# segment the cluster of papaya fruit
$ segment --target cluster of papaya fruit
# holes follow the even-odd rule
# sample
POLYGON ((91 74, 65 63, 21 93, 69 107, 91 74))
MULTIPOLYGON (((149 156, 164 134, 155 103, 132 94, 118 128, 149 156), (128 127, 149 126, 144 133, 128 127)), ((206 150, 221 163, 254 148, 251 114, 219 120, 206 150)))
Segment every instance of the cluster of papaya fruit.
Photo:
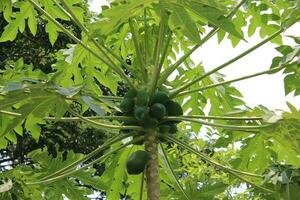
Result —
POLYGON ((156 91, 153 95, 151 100, 147 91, 147 90, 143 89, 138 91, 133 90, 129 90, 125 95, 120 105, 121 110, 125 116, 134 116, 137 122, 126 122, 126 125, 138 125, 142 126, 146 129, 151 129, 158 128, 160 133, 170 133, 172 134, 177 132, 176 124, 178 121, 174 122, 168 121, 163 118, 169 116, 175 116, 182 115, 183 111, 180 105, 176 102, 170 99, 167 93, 162 91, 156 91))
MULTIPOLYGON (((177 132, 177 128, 176 124, 180 121, 169 121, 164 118, 170 116, 178 116, 183 114, 183 110, 179 104, 169 98, 168 93, 160 90, 156 91, 150 99, 147 89, 143 89, 138 91, 133 90, 129 90, 125 95, 120 105, 121 110, 123 115, 127 116, 131 116, 135 118, 135 121, 127 121, 122 124, 127 125, 138 125, 144 127, 145 131, 140 131, 140 134, 145 134, 147 128, 148 129, 156 129, 162 134, 167 134, 165 133, 173 134, 177 132)), ((128 174, 139 174, 143 172, 146 166, 149 157, 146 151, 139 150, 132 153, 128 158, 126 163, 126 167, 128 174)), ((135 144, 139 145, 143 144, 143 140, 135 144)), ((123 130, 122 133, 129 133, 123 130)))

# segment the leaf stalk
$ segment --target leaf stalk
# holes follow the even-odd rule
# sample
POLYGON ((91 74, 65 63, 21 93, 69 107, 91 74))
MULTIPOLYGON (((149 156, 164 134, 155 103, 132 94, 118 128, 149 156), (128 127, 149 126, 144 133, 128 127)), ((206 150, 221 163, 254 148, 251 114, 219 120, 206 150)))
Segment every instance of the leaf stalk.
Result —
POLYGON ((258 130, 260 129, 269 127, 273 125, 273 124, 258 125, 254 126, 244 126, 228 125, 213 123, 198 119, 189 118, 183 117, 168 117, 164 119, 167 121, 176 121, 181 120, 190 122, 195 123, 196 123, 213 127, 224 128, 222 129, 233 130, 258 130))
POLYGON ((172 136, 167 135, 163 135, 162 137, 167 140, 177 144, 178 145, 192 153, 199 156, 202 159, 208 163, 212 164, 213 165, 227 173, 232 175, 245 182, 251 185, 256 188, 268 193, 273 193, 274 191, 268 189, 258 185, 257 184, 252 182, 241 176, 239 174, 256 178, 264 178, 262 177, 264 176, 255 174, 237 170, 221 164, 213 160, 207 156, 193 148, 189 145, 184 142, 183 142, 172 136))
MULTIPOLYGON (((168 68, 163 72, 159 81, 159 85, 163 84, 172 73, 175 70, 193 53, 200 47, 204 44, 217 33, 220 29, 221 28, 215 27, 204 37, 204 38, 200 40, 201 41, 186 53, 186 54, 179 58, 179 60, 168 68)), ((231 18, 235 13, 247 0, 243 0, 238 4, 237 4, 235 8, 225 17, 227 18, 231 18)))
POLYGON ((270 73, 278 71, 284 68, 284 66, 280 66, 282 67, 278 67, 270 69, 260 72, 249 75, 234 79, 217 83, 208 85, 206 86, 201 87, 190 90, 184 91, 180 93, 175 96, 173 94, 173 98, 174 98, 186 95, 193 94, 193 93, 209 89, 214 88, 216 87, 225 85, 236 82, 249 79, 255 77, 270 73))
POLYGON ((282 33, 285 29, 281 29, 277 31, 270 36, 260 42, 242 53, 226 62, 215 68, 206 73, 205 73, 201 76, 183 85, 174 91, 169 95, 172 97, 176 96, 178 94, 196 83, 216 72, 226 67, 240 59, 249 54, 258 48, 262 46, 282 33))

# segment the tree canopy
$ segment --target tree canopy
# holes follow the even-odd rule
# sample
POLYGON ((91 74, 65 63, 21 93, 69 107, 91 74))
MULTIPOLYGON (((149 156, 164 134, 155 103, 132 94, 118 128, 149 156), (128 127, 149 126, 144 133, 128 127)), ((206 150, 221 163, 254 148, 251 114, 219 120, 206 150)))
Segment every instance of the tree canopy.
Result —
POLYGON ((188 199, 287 199, 292 200, 300 198, 300 118, 299 109, 288 103, 290 111, 272 111, 262 106, 251 108, 244 102, 241 93, 230 84, 265 74, 283 73, 286 96, 292 92, 296 96, 300 94, 300 37, 296 35, 288 36, 294 39, 294 46, 283 44, 282 38, 286 30, 300 21, 300 1, 232 0, 215 1, 197 0, 113 0, 109 6, 103 6, 100 14, 91 13, 85 0, 0 0, 1 53, 0 90, 0 137, 1 159, 5 160, 9 152, 15 152, 18 141, 31 141, 40 145, 26 150, 21 146, 23 160, 3 169, 1 174, 0 199, 90 199, 92 194, 100 199, 188 199), (207 71, 202 63, 197 64, 189 57, 209 39, 228 40, 235 46, 251 37, 258 31, 261 39, 257 44, 211 70, 207 71), (269 42, 274 43, 280 55, 274 58, 269 69, 232 80, 225 80, 220 71, 269 42), (71 146, 62 149, 61 138, 71 146), (100 171, 94 168, 95 164, 103 164, 100 171), (21 48, 10 51, 11 44, 21 48), (140 168, 129 168, 132 164, 140 168), (83 135, 78 133, 88 129, 83 135), (46 141, 54 141, 48 145, 46 141), (143 157, 138 160, 134 157, 143 157))

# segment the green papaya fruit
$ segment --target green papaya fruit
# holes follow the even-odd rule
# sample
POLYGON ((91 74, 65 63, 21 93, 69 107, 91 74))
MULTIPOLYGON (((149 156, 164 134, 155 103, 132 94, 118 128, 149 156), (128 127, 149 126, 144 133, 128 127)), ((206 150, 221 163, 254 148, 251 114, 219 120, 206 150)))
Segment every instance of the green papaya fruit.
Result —
POLYGON ((170 100, 171 101, 167 101, 164 105, 166 106, 167 112, 169 116, 176 116, 183 115, 183 111, 181 105, 178 103, 174 101, 170 100))
POLYGON ((162 133, 168 133, 169 132, 171 127, 169 126, 171 125, 163 124, 159 126, 159 132, 162 133))
POLYGON ((131 113, 134 109, 134 99, 126 98, 125 98, 121 101, 120 108, 123 113, 131 113))
POLYGON ((134 115, 136 119, 140 121, 144 121, 144 119, 148 118, 149 114, 149 108, 144 106, 139 106, 135 107, 134 111, 134 115))
POLYGON ((129 91, 125 94, 124 98, 131 98, 132 99, 136 97, 137 93, 137 91, 133 89, 132 89, 128 90, 129 91))
POLYGON ((169 96, 164 92, 160 91, 156 91, 153 95, 150 102, 150 105, 152 105, 156 103, 165 104, 168 100, 169 102, 169 96))
POLYGON ((170 124, 170 131, 169 129, 168 133, 173 134, 175 134, 178 130, 176 124, 170 124))
POLYGON ((126 165, 126 167, 128 174, 132 174, 136 175, 142 173, 144 171, 149 157, 147 152, 145 151, 139 150, 131 154, 127 160, 126 165))
POLYGON ((153 104, 150 108, 150 115, 155 118, 159 120, 163 118, 166 115, 167 111, 166 113, 166 108, 163 104, 159 103, 157 103, 153 104))
POLYGON ((155 118, 153 118, 149 116, 145 118, 143 122, 143 127, 148 128, 153 128, 157 127, 159 123, 157 119, 155 118))
POLYGON ((138 91, 136 97, 136 105, 141 106, 145 106, 147 105, 149 100, 149 96, 147 90, 145 89, 138 91))

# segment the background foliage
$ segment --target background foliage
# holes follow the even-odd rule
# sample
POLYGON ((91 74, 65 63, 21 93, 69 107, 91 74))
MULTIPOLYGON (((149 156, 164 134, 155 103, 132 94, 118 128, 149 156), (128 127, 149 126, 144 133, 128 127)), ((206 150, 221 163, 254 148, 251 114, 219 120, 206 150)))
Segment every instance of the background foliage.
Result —
POLYGON ((84 157, 110 138, 120 134, 118 130, 105 129, 75 120, 66 120, 74 115, 69 108, 85 117, 98 116, 97 122, 112 125, 121 125, 117 120, 104 120, 100 117, 118 115, 119 100, 130 87, 126 77, 136 86, 147 86, 143 80, 145 70, 149 77, 155 74, 155 50, 162 22, 166 24, 163 44, 161 49, 165 49, 168 56, 161 62, 163 71, 158 82, 168 88, 182 106, 186 116, 197 116, 248 117, 248 120, 224 120, 220 118, 206 118, 195 121, 186 121, 179 124, 179 132, 175 137, 206 156, 200 158, 176 142, 163 144, 159 152, 160 156, 161 199, 299 199, 300 175, 300 138, 299 133, 300 115, 298 109, 289 104, 290 112, 270 111, 263 107, 248 108, 245 104, 239 91, 229 84, 221 84, 217 87, 211 85, 224 82, 223 75, 216 72, 237 60, 269 41, 278 45, 277 50, 282 55, 274 58, 269 71, 263 73, 275 73, 282 70, 285 75, 284 81, 286 94, 292 93, 300 95, 299 46, 300 36, 293 36, 296 45, 290 46, 282 43, 282 34, 286 28, 299 21, 300 1, 275 1, 255 0, 243 1, 235 14, 231 12, 239 2, 228 0, 221 1, 141 0, 128 1, 114 0, 110 8, 103 6, 103 12, 98 15, 88 12, 86 1, 78 0, 65 1, 68 8, 77 16, 77 21, 61 9, 61 1, 1 0, 0 5, 1 18, 0 57, 0 122, 1 172, 0 198, 8 199, 88 199, 87 195, 92 194, 96 191, 105 195, 109 199, 138 199, 140 195, 141 176, 128 176, 124 167, 129 154, 143 146, 133 145, 106 157, 101 164, 94 165, 96 170, 88 164, 103 154, 119 147, 124 142, 118 142, 105 151, 100 151, 87 162, 84 157), (195 64, 188 56, 216 32, 219 41, 230 40, 233 46, 253 35, 258 30, 263 41, 212 71, 206 71, 202 64, 195 64), (246 176, 238 179, 223 168, 210 162, 210 159, 240 171, 258 174, 258 177, 246 176), (72 173, 61 177, 50 176, 79 160, 84 161, 72 173), (269 126, 259 129, 252 130, 237 129, 236 126, 260 126, 265 124, 269 126), (198 80, 193 84, 183 88, 190 80, 198 80), (274 191, 273 193, 264 192, 264 188, 274 191), (171 74, 175 77, 165 80, 171 74), (97 42, 93 43, 92 38, 96 38, 97 42), (53 19, 60 23, 61 28, 53 19), (42 6, 42 11, 36 5, 42 6), (257 117, 254 121, 251 117, 257 117))

